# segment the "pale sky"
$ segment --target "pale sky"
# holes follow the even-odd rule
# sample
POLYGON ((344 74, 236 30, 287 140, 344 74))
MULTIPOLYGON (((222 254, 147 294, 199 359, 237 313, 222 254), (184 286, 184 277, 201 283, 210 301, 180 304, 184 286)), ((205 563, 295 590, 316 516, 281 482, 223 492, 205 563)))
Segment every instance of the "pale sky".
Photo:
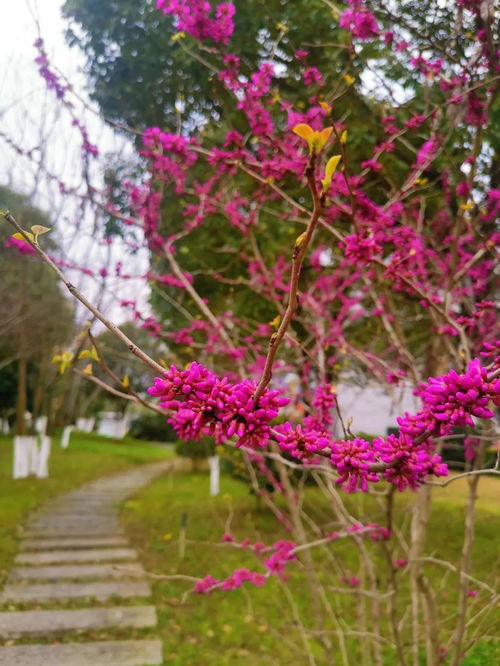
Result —
MULTIPOLYGON (((82 55, 76 48, 70 49, 65 42, 64 35, 65 24, 60 12, 63 0, 0 0, 0 23, 2 35, 0 42, 0 131, 23 150, 34 150, 35 157, 42 161, 48 171, 69 186, 82 186, 80 153, 81 138, 72 126, 67 113, 62 112, 53 92, 46 89, 45 83, 38 74, 34 59, 37 55, 33 43, 38 36, 38 23, 49 59, 70 81, 76 93, 86 99, 85 78, 81 71, 84 60, 82 55)), ((48 212, 57 230, 57 236, 63 247, 65 259, 96 269, 105 266, 112 269, 118 260, 124 259, 124 250, 118 246, 111 252, 97 244, 93 222, 88 213, 82 216, 78 201, 60 196, 56 183, 50 181, 33 161, 21 156, 0 136, 0 183, 29 196, 34 204, 48 212), (81 229, 75 231, 77 223, 81 229)), ((93 112, 78 112, 88 130, 91 142, 99 146, 101 154, 115 152, 132 155, 132 149, 122 137, 117 137, 93 112)), ((147 290, 141 281, 135 280, 122 284, 117 280, 109 284, 111 295, 104 299, 103 307, 117 319, 122 320, 126 314, 112 303, 121 300, 138 300, 146 314, 148 310, 146 303, 147 290)), ((70 277, 95 300, 100 289, 99 284, 76 273, 70 277)), ((147 253, 126 262, 126 272, 136 275, 147 271, 147 253)), ((94 185, 101 186, 101 162, 93 163, 91 174, 94 185)))

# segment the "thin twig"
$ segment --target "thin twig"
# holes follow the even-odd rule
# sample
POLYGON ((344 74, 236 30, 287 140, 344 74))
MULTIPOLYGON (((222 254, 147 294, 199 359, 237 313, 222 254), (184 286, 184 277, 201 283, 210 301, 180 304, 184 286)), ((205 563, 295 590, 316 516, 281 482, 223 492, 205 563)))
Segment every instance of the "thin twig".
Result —
POLYGON ((155 372, 163 374, 164 368, 143 351, 110 320, 101 312, 68 280, 63 272, 53 261, 40 247, 37 243, 32 242, 28 235, 21 227, 9 211, 0 213, 23 237, 25 241, 29 244, 65 285, 69 292, 78 300, 109 330, 128 348, 131 353, 151 367, 155 372))

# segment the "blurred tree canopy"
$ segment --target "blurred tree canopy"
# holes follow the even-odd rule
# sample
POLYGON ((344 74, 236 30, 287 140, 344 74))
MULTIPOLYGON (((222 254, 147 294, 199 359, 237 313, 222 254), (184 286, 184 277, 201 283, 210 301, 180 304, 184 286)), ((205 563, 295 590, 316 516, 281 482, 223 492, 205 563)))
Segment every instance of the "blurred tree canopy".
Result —
MULTIPOLYGON (((429 109, 444 102, 439 88, 430 86, 415 67, 409 65, 413 53, 422 53, 428 61, 445 57, 451 68, 467 62, 474 50, 479 18, 441 0, 367 0, 364 4, 375 13, 381 32, 387 31, 388 38, 354 43, 350 32, 339 28, 339 15, 347 6, 322 0, 236 0, 235 30, 230 44, 221 50, 240 57, 242 76, 249 76, 263 61, 275 64, 273 120, 284 123, 280 101, 289 101, 298 109, 306 109, 313 98, 333 102, 333 118, 349 127, 349 171, 354 174, 386 136, 381 119, 396 110, 401 125, 414 113, 428 114, 429 109), (326 83, 318 90, 305 87, 302 76, 305 67, 318 67, 326 83), (392 31, 411 48, 398 53, 389 43, 392 31), (294 56, 297 49, 307 49, 307 65, 294 56)), ((66 0, 64 6, 69 44, 76 45, 85 53, 90 92, 108 121, 140 129, 155 125, 170 133, 193 134, 198 129, 206 142, 221 146, 228 128, 237 130, 249 141, 248 122, 218 78, 220 48, 209 42, 199 43, 188 35, 179 40, 173 16, 163 16, 152 0, 66 0)), ((196 289, 218 316, 228 311, 248 322, 269 322, 276 316, 276 306, 251 287, 247 270, 249 257, 260 251, 267 265, 274 265, 298 229, 288 218, 287 204, 275 201, 275 217, 259 216, 259 239, 245 238, 235 229, 225 224, 222 212, 216 209, 202 224, 176 244, 181 267, 192 275, 196 289)), ((386 202, 402 183, 422 143, 441 122, 428 117, 420 131, 412 132, 383 156, 383 171, 369 173, 363 190, 377 203, 386 202)), ((197 311, 187 291, 156 283, 152 291, 152 306, 165 329, 187 325, 172 299, 192 313, 197 311)), ((477 167, 484 175, 484 183, 494 188, 500 182, 500 126, 492 123, 484 132, 492 150, 477 167)), ((170 185, 162 190, 162 233, 176 234, 185 224, 184 199, 179 200, 170 185)), ((439 158, 421 177, 427 181, 426 211, 432 214, 447 206, 439 158)), ((472 137, 468 126, 458 123, 446 157, 461 165, 472 137)), ((228 178, 227 201, 237 194, 252 201, 256 186, 244 173, 228 178)), ((304 201, 300 181, 279 183, 295 200, 304 201)), ((409 331, 410 343, 422 347, 426 321, 409 331)), ((173 345, 186 362, 200 352, 195 345, 173 345)), ((358 333, 373 341, 382 332, 374 320, 358 333)), ((198 161, 189 172, 193 182, 202 177, 206 165, 198 161)), ((154 257, 153 270, 159 275, 170 272, 166 262, 154 257)), ((395 296, 398 308, 412 307, 405 298, 395 296)), ((446 112, 464 114, 464 109, 458 104, 446 112)), ((500 113, 500 98, 495 96, 492 107, 500 113)), ((319 231, 316 244, 328 241, 319 231)), ((296 334, 300 337, 300 323, 295 322, 296 334)))

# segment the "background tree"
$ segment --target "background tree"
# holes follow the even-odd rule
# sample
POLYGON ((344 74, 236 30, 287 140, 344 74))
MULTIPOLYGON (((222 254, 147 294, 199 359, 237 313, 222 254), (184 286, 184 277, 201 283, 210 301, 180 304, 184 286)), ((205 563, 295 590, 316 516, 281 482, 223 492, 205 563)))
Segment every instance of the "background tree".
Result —
MULTIPOLYGON (((29 409, 35 420, 39 415, 52 413, 56 402, 60 400, 57 369, 51 362, 56 349, 70 340, 74 329, 74 307, 63 294, 55 277, 46 271, 40 263, 19 251, 16 246, 5 246, 11 243, 5 229, 1 229, 0 242, 0 368, 2 400, 2 408, 5 415, 15 410, 17 432, 22 435, 25 429, 24 412, 29 409)), ((0 186, 0 201, 18 215, 28 229, 34 225, 51 226, 48 217, 41 211, 31 206, 23 196, 0 186)), ((55 241, 48 241, 53 250, 55 241)))
MULTIPOLYGON (((230 45, 216 45, 178 34, 173 16, 162 16, 153 2, 119 2, 97 12, 95 0, 69 0, 65 5, 70 43, 77 45, 86 53, 90 90, 108 121, 138 128, 153 126, 187 135, 199 127, 199 138, 211 145, 222 144, 229 128, 243 135, 245 149, 259 161, 244 111, 237 106, 220 79, 220 55, 230 52, 240 58, 240 75, 247 78, 261 63, 270 62, 277 68, 270 93, 269 111, 277 125, 283 122, 283 109, 304 108, 306 93, 311 103, 322 100, 332 105, 335 122, 349 128, 349 171, 354 174, 387 138, 385 118, 394 116, 399 128, 416 115, 423 117, 412 132, 408 132, 380 157, 381 168, 367 169, 363 190, 375 204, 382 204, 401 188, 425 136, 444 128, 454 113, 456 126, 447 146, 446 158, 439 156, 420 175, 425 188, 427 210, 431 215, 445 209, 454 215, 461 200, 448 201, 447 186, 443 178, 449 168, 445 160, 452 158, 455 179, 473 140, 474 127, 460 122, 468 114, 468 97, 457 101, 442 118, 437 110, 447 94, 431 84, 433 73, 415 54, 425 54, 425 61, 445 67, 448 80, 463 68, 471 72, 471 86, 480 82, 474 64, 479 15, 433 0, 384 3, 373 0, 362 5, 375 12, 381 39, 356 39, 338 24, 343 8, 323 0, 288 2, 249 0, 236 2, 235 29, 230 45), (312 71, 320 71, 321 81, 317 84, 312 71), (297 50, 307 54, 296 57, 297 50)), ((266 322, 274 320, 277 310, 269 295, 255 290, 255 275, 249 275, 248 266, 252 262, 258 272, 276 263, 294 231, 293 212, 278 196, 272 204, 273 216, 255 204, 262 190, 243 173, 235 173, 220 191, 217 203, 188 234, 184 234, 185 219, 200 213, 194 188, 203 178, 205 165, 199 161, 191 167, 182 203, 177 199, 175 183, 163 182, 156 189, 161 198, 160 234, 182 234, 177 246, 182 265, 200 296, 209 299, 211 310, 219 317, 229 312, 241 321, 266 322), (245 219, 258 217, 259 239, 251 232, 243 239, 233 220, 238 213, 245 219)), ((163 278, 172 268, 153 252, 153 288, 151 301, 160 327, 168 330, 182 318, 186 328, 194 328, 186 314, 198 310, 189 292, 163 278)), ((426 358, 428 374, 432 374, 441 343, 426 341, 427 321, 414 325, 415 303, 394 294, 394 309, 409 312, 403 319, 413 322, 404 330, 414 354, 426 358)), ((494 187, 499 177, 500 130, 494 122, 481 129, 483 139, 493 150, 481 156, 476 168, 481 177, 476 187, 494 187)), ((184 345, 181 336, 170 336, 169 343, 186 362, 205 347, 203 332, 195 328, 184 345)), ((381 341, 374 353, 387 347, 380 324, 376 319, 351 326, 357 342, 381 341)), ((304 202, 299 184, 288 174, 279 183, 298 202, 304 202)), ((495 38, 493 17, 486 15, 484 27, 492 43, 495 38)), ((495 93, 489 101, 492 115, 500 111, 500 100, 495 93)), ((483 104, 483 91, 479 88, 473 97, 477 106, 483 104)), ((318 243, 328 245, 328 233, 320 232, 318 243)), ((351 220, 342 217, 337 223, 347 230, 351 220)), ((295 326, 298 337, 305 335, 298 322, 295 326)))

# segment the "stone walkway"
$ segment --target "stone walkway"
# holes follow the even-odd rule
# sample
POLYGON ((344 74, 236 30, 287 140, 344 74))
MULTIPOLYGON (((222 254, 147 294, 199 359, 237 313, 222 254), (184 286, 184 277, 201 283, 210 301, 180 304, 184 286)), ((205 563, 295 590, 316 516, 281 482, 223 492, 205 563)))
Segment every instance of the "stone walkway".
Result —
POLYGON ((51 501, 33 516, 27 526, 20 552, 4 589, 0 594, 0 637, 11 643, 22 639, 22 644, 0 646, 0 666, 150 666, 162 664, 162 643, 157 639, 66 642, 75 634, 109 629, 121 631, 156 627, 157 620, 155 607, 147 604, 151 591, 135 550, 131 549, 118 521, 118 505, 134 492, 171 467, 171 461, 163 461, 95 481, 51 501), (33 610, 2 610, 15 604, 34 606, 33 610), (118 599, 136 599, 135 605, 114 605, 118 599), (82 609, 60 608, 72 601, 84 604, 82 609), (37 644, 25 642, 42 637, 52 642, 37 644), (110 605, 96 605, 92 602, 105 602, 110 605))

